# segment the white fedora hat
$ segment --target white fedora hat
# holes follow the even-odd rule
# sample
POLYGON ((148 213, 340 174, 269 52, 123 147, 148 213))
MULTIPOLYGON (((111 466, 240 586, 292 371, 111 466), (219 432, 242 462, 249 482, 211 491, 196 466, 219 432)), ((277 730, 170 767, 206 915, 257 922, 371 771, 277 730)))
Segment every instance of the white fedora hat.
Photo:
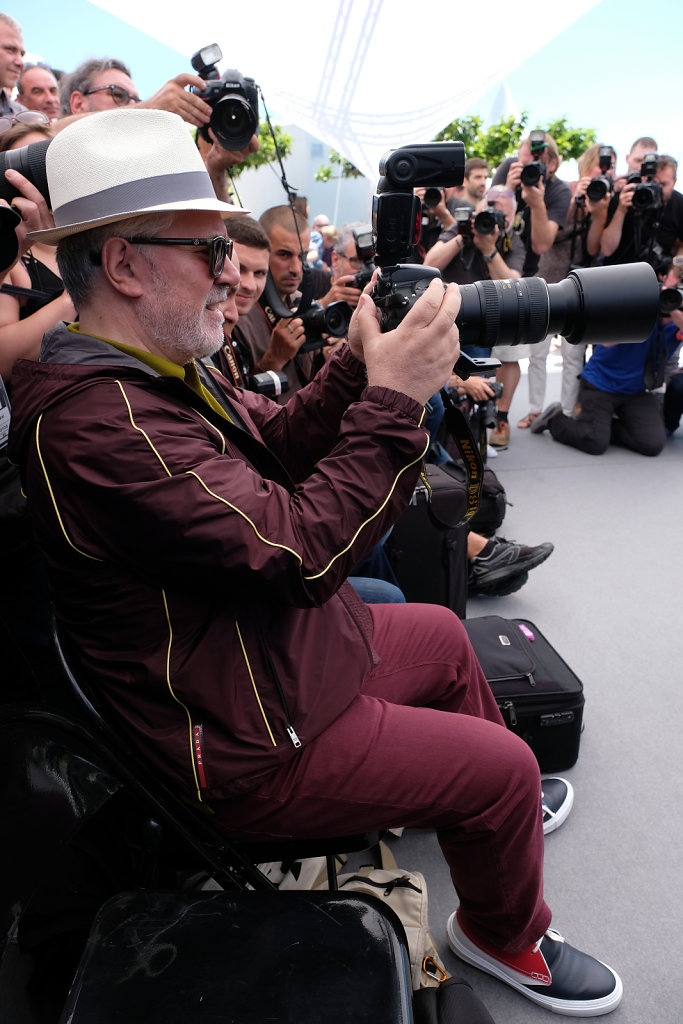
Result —
POLYGON ((161 110, 125 108, 100 112, 81 118, 57 134, 46 150, 46 170, 56 228, 31 232, 29 238, 52 244, 69 235, 148 213, 171 211, 218 211, 224 218, 244 214, 249 211, 218 200, 208 173, 186 125, 178 115, 161 110))

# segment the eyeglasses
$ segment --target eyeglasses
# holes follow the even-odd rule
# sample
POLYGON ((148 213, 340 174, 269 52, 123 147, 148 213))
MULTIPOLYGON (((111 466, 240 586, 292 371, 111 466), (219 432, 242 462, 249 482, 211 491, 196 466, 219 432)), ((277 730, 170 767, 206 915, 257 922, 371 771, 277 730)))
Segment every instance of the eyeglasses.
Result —
POLYGON ((3 134, 11 129, 14 124, 50 124, 49 118, 43 112, 26 110, 18 112, 10 117, 6 116, 0 117, 0 134, 3 134))
POLYGON ((231 260, 233 251, 233 240, 221 235, 210 238, 196 238, 190 239, 151 237, 133 237, 126 240, 133 244, 144 245, 191 246, 208 248, 209 256, 209 273, 216 279, 222 275, 226 260, 231 260))
POLYGON ((131 102, 140 103, 140 97, 133 95, 124 88, 118 85, 105 85, 103 86, 87 90, 82 95, 90 95, 102 91, 109 91, 112 99, 116 106, 128 106, 131 102))

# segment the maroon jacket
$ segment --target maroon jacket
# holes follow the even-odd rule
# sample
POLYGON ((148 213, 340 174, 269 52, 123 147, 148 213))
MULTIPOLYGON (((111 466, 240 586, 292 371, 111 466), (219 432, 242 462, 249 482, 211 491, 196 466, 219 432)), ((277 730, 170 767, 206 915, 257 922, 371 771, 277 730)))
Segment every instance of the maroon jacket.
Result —
POLYGON ((225 421, 182 380, 164 377, 106 343, 59 327, 45 337, 40 363, 18 362, 14 374, 10 459, 19 464, 38 541, 46 557, 58 617, 106 699, 129 724, 137 744, 187 791, 200 800, 223 799, 252 785, 251 778, 291 758, 342 713, 355 696, 374 662, 369 612, 345 580, 352 568, 380 539, 410 499, 428 441, 422 407, 401 393, 365 385, 364 368, 344 345, 315 379, 283 408, 257 394, 236 391, 218 374, 201 367, 202 380, 238 422, 225 421))

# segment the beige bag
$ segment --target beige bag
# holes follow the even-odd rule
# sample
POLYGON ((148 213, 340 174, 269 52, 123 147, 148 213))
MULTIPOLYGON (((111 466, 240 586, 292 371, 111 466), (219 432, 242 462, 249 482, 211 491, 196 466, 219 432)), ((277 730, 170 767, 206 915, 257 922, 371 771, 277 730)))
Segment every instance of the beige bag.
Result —
MULTIPOLYGON (((399 868, 381 869, 366 865, 356 871, 338 877, 338 891, 355 891, 375 896, 387 904, 399 917, 405 930, 409 949, 412 984, 414 990, 426 987, 437 987, 447 976, 429 929, 427 888, 424 876, 418 872, 410 872, 399 868)), ((327 888, 326 881, 319 888, 327 888)))

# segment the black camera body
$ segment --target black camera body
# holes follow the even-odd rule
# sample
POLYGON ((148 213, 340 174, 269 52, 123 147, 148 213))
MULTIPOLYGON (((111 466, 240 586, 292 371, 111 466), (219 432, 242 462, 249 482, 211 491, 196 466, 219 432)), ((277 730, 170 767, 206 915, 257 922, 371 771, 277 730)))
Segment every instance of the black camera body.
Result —
POLYGON ((544 161, 537 158, 546 148, 546 134, 544 129, 537 129, 530 132, 529 139, 529 146, 532 157, 532 161, 523 167, 521 173, 521 182, 523 186, 530 187, 537 186, 540 180, 545 182, 547 175, 547 168, 544 161))
POLYGON ((658 157, 656 153, 649 153, 644 156, 639 174, 635 173, 628 176, 627 183, 635 182, 636 186, 633 193, 632 209, 637 214, 656 209, 663 205, 663 192, 661 184, 654 180, 657 172, 658 157))
POLYGON ((434 187, 425 188, 422 198, 423 207, 427 210, 434 209, 440 202, 444 195, 443 189, 434 187))
POLYGON ((191 58, 192 68, 208 83, 204 90, 193 89, 195 93, 212 107, 210 122, 199 129, 200 135, 208 142, 212 141, 209 134, 210 128, 222 147, 229 150, 240 150, 247 147, 253 135, 257 133, 259 121, 259 89, 254 79, 242 75, 238 70, 230 69, 220 75, 215 65, 223 58, 219 44, 210 44, 195 53, 191 58))
POLYGON ((598 162, 601 174, 593 179, 589 184, 586 191, 587 198, 592 202, 598 202, 604 199, 613 193, 614 187, 613 179, 611 174, 613 162, 615 155, 612 146, 600 146, 598 153, 598 162))
POLYGON ((306 336, 306 340, 299 349, 300 352, 308 352, 317 350, 324 347, 327 343, 324 335, 339 338, 346 337, 353 309, 345 302, 339 301, 329 304, 326 308, 314 301, 302 314, 296 313, 303 323, 306 336))
POLYGON ((374 260, 373 227, 369 224, 361 227, 352 229, 355 245, 357 259, 361 261, 363 265, 355 275, 352 281, 347 283, 347 286, 362 290, 369 283, 376 268, 374 260))
POLYGON ((683 282, 679 282, 676 286, 661 289, 659 299, 659 313, 663 316, 669 316, 673 312, 680 309, 683 305, 683 282))
POLYGON ((546 164, 542 161, 532 161, 522 167, 521 176, 521 182, 523 186, 530 187, 537 186, 540 181, 545 182, 547 174, 546 164))
MULTIPOLYGON (((460 286, 461 306, 456 318, 461 344, 488 347, 498 344, 540 343, 549 333, 559 333, 571 343, 641 342, 648 337, 656 321, 660 289, 654 269, 645 262, 625 265, 577 269, 560 282, 552 285, 539 278, 487 280, 460 286)), ((439 273, 435 268, 412 264, 400 265, 400 259, 409 257, 419 238, 422 206, 411 190, 418 185, 459 185, 463 180, 465 152, 462 143, 437 143, 393 150, 380 161, 380 179, 373 203, 373 227, 378 264, 381 269, 371 296, 380 312, 380 327, 385 332, 397 326, 439 273)), ((480 369, 481 362, 461 355, 455 369, 463 378, 480 369)))
POLYGON ((495 201, 489 201, 487 209, 482 210, 475 215, 473 221, 473 227, 475 232, 479 235, 485 236, 493 233, 497 226, 500 234, 504 234, 506 229, 504 212, 495 206, 495 201))
POLYGON ((457 207, 453 214, 456 224, 458 233, 462 236, 465 241, 472 239, 474 234, 473 217, 472 210, 468 207, 457 207))
POLYGON ((586 196, 592 202, 598 202, 604 199, 607 195, 611 195, 613 191, 613 180, 607 175, 599 175, 591 180, 586 189, 586 196))

